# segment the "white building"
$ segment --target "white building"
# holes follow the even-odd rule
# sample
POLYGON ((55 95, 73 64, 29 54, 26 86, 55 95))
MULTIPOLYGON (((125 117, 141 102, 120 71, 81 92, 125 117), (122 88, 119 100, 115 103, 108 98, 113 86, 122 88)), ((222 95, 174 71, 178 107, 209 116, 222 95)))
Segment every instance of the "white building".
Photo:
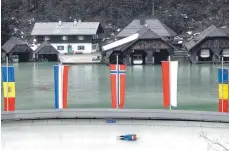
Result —
POLYGON ((60 54, 88 54, 96 52, 99 50, 99 42, 101 38, 101 34, 103 33, 103 28, 102 28, 100 23, 98 22, 86 22, 76 21, 72 22, 43 22, 35 23, 35 24, 31 33, 32 36, 35 36, 37 43, 40 44, 44 42, 44 41, 48 41, 55 49, 59 51, 60 54))

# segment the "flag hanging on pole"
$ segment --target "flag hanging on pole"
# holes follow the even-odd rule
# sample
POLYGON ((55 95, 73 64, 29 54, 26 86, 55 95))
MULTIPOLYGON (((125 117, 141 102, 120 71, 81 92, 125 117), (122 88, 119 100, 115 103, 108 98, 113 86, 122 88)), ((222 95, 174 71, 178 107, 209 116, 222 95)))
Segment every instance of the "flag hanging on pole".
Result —
POLYGON ((163 94, 163 101, 164 107, 171 107, 169 106, 177 107, 177 83, 178 65, 178 61, 162 61, 162 76, 163 94))
POLYGON ((228 112, 228 97, 229 99, 228 95, 229 91, 228 90, 229 87, 228 82, 229 82, 228 78, 228 74, 229 70, 228 69, 218 68, 218 90, 219 108, 219 112, 228 112))
POLYGON ((56 109, 60 109, 67 108, 67 104, 68 90, 68 74, 69 66, 63 65, 55 65, 54 68, 54 79, 55 95, 55 107, 56 109))
POLYGON ((14 67, 12 66, 3 66, 2 69, 2 76, 3 86, 4 102, 4 111, 14 111, 15 109, 15 100, 16 96, 15 87, 15 82, 14 67))
POLYGON ((117 108, 117 105, 120 108, 124 108, 125 98, 126 80, 126 75, 125 73, 126 69, 126 65, 112 64, 110 66, 110 71, 111 89, 111 100, 112 108, 117 108))

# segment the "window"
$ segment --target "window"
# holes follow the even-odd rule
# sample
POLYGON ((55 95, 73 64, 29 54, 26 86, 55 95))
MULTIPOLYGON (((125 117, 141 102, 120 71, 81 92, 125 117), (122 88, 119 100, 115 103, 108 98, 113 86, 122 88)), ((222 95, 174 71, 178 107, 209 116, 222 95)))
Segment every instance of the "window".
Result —
POLYGON ((64 50, 64 46, 57 46, 57 50, 64 50))
POLYGON ((96 34, 97 35, 93 35, 93 39, 98 39, 98 35, 96 34))
POLYGON ((93 44, 92 47, 93 50, 97 49, 97 44, 93 44))
POLYGON ((134 54, 133 59, 137 60, 141 60, 142 59, 142 55, 135 55, 134 54))
POLYGON ((50 40, 50 37, 49 36, 45 36, 44 39, 46 41, 50 40))
POLYGON ((156 52, 160 52, 160 49, 156 49, 156 52))
POLYGON ((60 38, 64 41, 68 40, 68 37, 67 36, 63 36, 60 38))
POLYGON ((78 40, 84 40, 84 36, 78 36, 78 40))
POLYGON ((78 46, 78 50, 85 50, 85 47, 83 46, 78 46))

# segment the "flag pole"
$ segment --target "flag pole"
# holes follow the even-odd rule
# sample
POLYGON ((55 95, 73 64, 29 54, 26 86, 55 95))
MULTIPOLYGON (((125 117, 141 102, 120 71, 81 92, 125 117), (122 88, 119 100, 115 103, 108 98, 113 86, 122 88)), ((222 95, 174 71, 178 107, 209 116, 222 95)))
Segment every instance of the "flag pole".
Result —
POLYGON ((223 71, 224 65, 223 66, 224 58, 222 55, 222 105, 221 104, 222 108, 222 113, 224 110, 223 109, 224 99, 223 101, 223 96, 224 92, 223 94, 223 88, 224 84, 223 83, 224 83, 223 79, 224 81, 223 77, 224 79, 223 75, 225 75, 223 73, 224 69, 223 71))
POLYGON ((6 111, 8 111, 8 105, 9 107, 8 100, 8 88, 9 90, 8 85, 8 80, 9 82, 8 75, 8 56, 6 56, 6 70, 7 68, 6 75, 7 80, 6 78, 7 83, 7 87, 5 88, 7 88, 6 93, 7 91, 7 96, 6 107, 6 111))
MULTIPOLYGON (((58 75, 60 75, 61 82, 60 80, 61 84, 61 100, 63 103, 63 69, 61 59, 60 61, 60 73, 62 73, 58 75)), ((62 104, 62 108, 63 110, 63 106, 62 104)))
POLYGON ((117 79, 116 77, 117 82, 116 83, 118 83, 118 84, 116 84, 116 91, 117 89, 116 96, 116 109, 119 109, 119 75, 118 71, 119 73, 119 68, 118 61, 119 63, 118 53, 116 56, 116 60, 117 74, 117 79))
MULTIPOLYGON (((169 67, 170 69, 170 64, 171 58, 169 54, 168 59, 169 63, 169 67)), ((172 110, 171 103, 171 99, 170 101, 170 106, 169 104, 170 108, 170 112, 172 110)), ((169 72, 170 72, 170 71, 169 70, 169 72)))

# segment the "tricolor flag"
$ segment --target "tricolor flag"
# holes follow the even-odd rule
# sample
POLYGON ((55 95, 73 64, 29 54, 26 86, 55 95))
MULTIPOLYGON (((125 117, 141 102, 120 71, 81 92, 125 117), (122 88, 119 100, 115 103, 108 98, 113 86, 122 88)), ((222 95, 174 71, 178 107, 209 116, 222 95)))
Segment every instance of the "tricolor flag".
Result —
POLYGON ((170 106, 177 107, 177 83, 178 65, 178 61, 162 61, 162 75, 163 93, 164 107, 168 107, 170 106))
POLYGON ((55 95, 55 107, 56 109, 60 109, 67 108, 67 104, 68 90, 68 72, 69 66, 63 65, 55 65, 54 68, 54 79, 55 95))
POLYGON ((125 97, 126 79, 126 75, 125 73, 126 69, 126 65, 121 65, 111 64, 110 67, 110 71, 111 89, 111 100, 112 108, 124 108, 125 97))
POLYGON ((228 103, 229 95, 228 97, 229 89, 229 83, 228 85, 229 81, 228 76, 229 71, 228 69, 224 69, 220 68, 218 70, 218 90, 219 106, 219 112, 228 112, 228 103))
POLYGON ((15 109, 15 100, 16 96, 15 87, 15 82, 14 67, 12 66, 3 66, 2 69, 2 77, 3 85, 4 101, 4 111, 14 111, 15 109))

